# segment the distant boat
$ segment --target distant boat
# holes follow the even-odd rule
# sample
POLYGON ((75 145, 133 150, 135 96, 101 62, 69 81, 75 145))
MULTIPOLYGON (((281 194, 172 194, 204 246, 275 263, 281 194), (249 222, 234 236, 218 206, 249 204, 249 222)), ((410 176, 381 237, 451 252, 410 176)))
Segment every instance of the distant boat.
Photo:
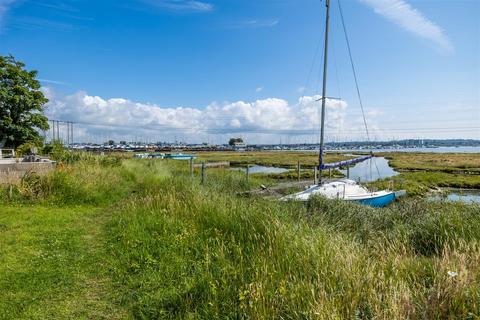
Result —
MULTIPOLYGON (((347 201, 351 201, 375 207, 384 207, 391 203, 399 196, 405 194, 405 191, 395 192, 388 190, 373 192, 351 180, 347 179, 343 179, 326 183, 322 183, 322 174, 323 170, 338 168, 352 165, 372 158, 373 154, 366 156, 344 161, 333 163, 324 163, 324 139, 326 94, 328 55, 328 44, 330 0, 326 0, 326 13, 325 36, 324 57, 323 80, 322 104, 321 113, 321 130, 319 160, 319 183, 301 192, 285 196, 281 200, 288 200, 307 201, 311 196, 320 195, 332 199, 339 199, 347 201)), ((354 71, 355 80, 356 82, 356 76, 354 71)), ((357 84, 357 92, 359 93, 357 84)))
POLYGON ((135 154, 134 157, 134 158, 145 159, 164 159, 165 155, 161 153, 157 154, 153 153, 143 153, 139 154, 135 154))

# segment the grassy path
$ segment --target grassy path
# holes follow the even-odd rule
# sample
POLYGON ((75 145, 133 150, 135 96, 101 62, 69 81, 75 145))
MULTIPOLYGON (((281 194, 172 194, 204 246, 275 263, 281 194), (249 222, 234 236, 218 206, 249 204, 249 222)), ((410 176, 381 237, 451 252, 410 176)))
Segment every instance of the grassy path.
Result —
POLYGON ((119 205, 147 186, 153 185, 168 175, 164 168, 152 162, 140 162, 127 161, 121 163, 114 158, 91 157, 85 154, 85 159, 74 166, 61 168, 49 176, 39 179, 34 178, 16 188, 13 201, 0 193, 0 268, 0 319, 130 319, 129 312, 118 303, 118 296, 111 279, 111 262, 108 258, 106 226, 111 220, 119 205))
POLYGON ((105 239, 102 226, 109 220, 108 210, 84 206, 61 208, 38 206, 0 206, 0 319, 103 319, 127 318, 125 312, 113 303, 111 283, 103 260, 105 239))

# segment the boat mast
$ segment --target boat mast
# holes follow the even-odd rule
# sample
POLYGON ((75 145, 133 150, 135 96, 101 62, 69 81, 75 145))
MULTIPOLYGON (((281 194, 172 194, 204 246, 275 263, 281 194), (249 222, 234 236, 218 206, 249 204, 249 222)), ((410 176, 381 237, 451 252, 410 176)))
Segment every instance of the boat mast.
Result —
POLYGON ((329 23, 329 18, 330 0, 326 0, 326 19, 325 34, 324 57, 323 80, 322 104, 321 113, 321 132, 320 139, 319 162, 319 185, 322 181, 322 167, 324 163, 323 155, 324 151, 324 137, 325 115, 326 94, 327 84, 327 75, 328 53, 328 45, 329 23))

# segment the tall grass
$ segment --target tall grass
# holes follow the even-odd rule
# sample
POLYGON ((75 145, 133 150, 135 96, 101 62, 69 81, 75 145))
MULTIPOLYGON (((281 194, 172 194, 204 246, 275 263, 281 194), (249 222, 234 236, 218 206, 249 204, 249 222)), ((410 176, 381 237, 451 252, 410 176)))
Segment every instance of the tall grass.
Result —
POLYGON ((123 302, 129 305, 137 318, 204 318, 305 319, 442 318, 475 318, 480 312, 479 262, 480 214, 478 206, 449 205, 426 202, 408 202, 385 209, 376 209, 318 198, 306 206, 295 203, 278 203, 255 199, 238 199, 234 193, 242 183, 238 175, 210 176, 208 185, 201 186, 177 170, 172 178, 166 178, 150 190, 129 200, 109 226, 111 263, 123 302), (458 276, 450 277, 447 271, 456 271, 458 276))

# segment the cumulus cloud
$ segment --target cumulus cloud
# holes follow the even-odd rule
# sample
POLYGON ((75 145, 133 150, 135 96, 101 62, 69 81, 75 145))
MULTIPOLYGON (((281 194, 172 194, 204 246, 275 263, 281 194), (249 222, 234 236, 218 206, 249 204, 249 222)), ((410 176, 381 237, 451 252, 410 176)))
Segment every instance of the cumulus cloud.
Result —
MULTIPOLYGON (((72 95, 64 96, 58 95, 51 89, 45 87, 44 92, 50 100, 47 106, 47 115, 52 119, 78 122, 77 128, 84 128, 85 137, 93 137, 100 132, 107 131, 114 136, 120 137, 140 132, 144 136, 152 136, 158 139, 167 140, 179 135, 192 142, 202 142, 207 137, 214 142, 221 142, 225 140, 224 135, 237 134, 247 135, 252 143, 267 142, 272 136, 279 135, 299 136, 304 135, 311 136, 317 134, 320 122, 319 113, 319 96, 306 96, 291 104, 284 99, 274 98, 263 99, 250 102, 241 101, 220 103, 214 102, 203 108, 191 107, 164 107, 154 104, 136 102, 121 98, 106 99, 98 96, 93 96, 81 91, 72 95)), ((327 100, 327 129, 337 131, 343 128, 347 102, 337 100, 327 100)))
POLYGON ((408 31, 418 36, 431 41, 437 45, 446 52, 450 53, 454 50, 453 46, 442 28, 427 18, 418 10, 412 7, 410 4, 403 0, 359 0, 372 8, 373 8, 376 13, 388 19, 408 31))

